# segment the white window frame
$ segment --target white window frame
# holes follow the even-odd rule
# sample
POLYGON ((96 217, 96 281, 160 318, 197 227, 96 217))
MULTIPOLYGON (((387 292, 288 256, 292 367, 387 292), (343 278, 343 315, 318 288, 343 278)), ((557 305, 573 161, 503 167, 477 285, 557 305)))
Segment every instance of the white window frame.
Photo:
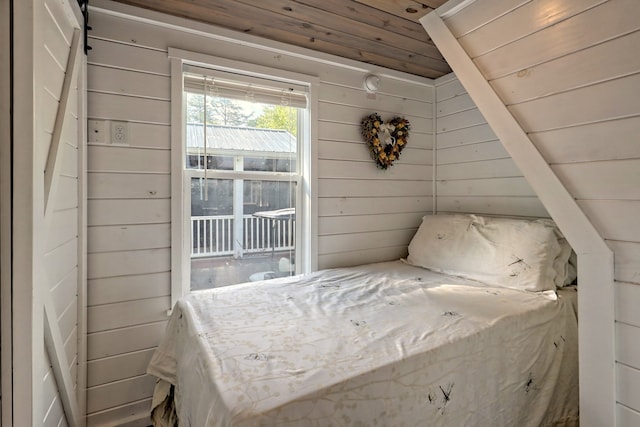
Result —
MULTIPOLYGON (((185 108, 183 72, 186 64, 209 69, 301 85, 308 87, 309 98, 304 120, 307 125, 300 128, 298 158, 300 179, 297 186, 297 205, 301 211, 298 215, 301 220, 296 222, 297 249, 296 264, 296 273, 307 273, 317 268, 317 196, 315 190, 317 182, 316 168, 317 158, 317 94, 319 81, 317 77, 229 59, 169 47, 168 53, 171 63, 171 219, 172 226, 171 237, 171 310, 180 297, 191 292, 190 275, 190 238, 185 238, 190 229, 190 213, 185 203, 185 180, 190 179, 192 174, 185 170, 185 142, 183 136, 185 132, 185 108)), ((235 174, 232 170, 223 175, 233 178, 235 174)), ((279 174, 269 174, 270 180, 279 174)), ((249 178, 244 172, 241 178, 245 179, 249 178)), ((264 174, 259 174, 262 180, 264 174)))

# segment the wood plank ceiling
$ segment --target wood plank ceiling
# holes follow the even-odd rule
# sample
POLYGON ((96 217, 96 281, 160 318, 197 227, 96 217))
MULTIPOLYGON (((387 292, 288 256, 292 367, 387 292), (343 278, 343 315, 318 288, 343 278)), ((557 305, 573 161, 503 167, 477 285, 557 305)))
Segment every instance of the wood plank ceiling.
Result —
POLYGON ((115 0, 120 2, 177 16, 183 17, 274 40, 429 78, 437 78, 452 71, 418 21, 421 17, 443 4, 448 0, 425 0, 421 1, 403 0, 115 0))

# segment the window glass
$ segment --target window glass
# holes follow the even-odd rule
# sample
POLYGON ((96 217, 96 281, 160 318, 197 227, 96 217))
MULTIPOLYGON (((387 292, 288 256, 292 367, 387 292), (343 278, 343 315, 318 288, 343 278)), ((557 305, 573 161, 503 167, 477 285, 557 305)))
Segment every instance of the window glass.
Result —
POLYGON ((191 253, 191 290, 202 289, 295 274, 296 224, 300 212, 296 204, 300 177, 298 156, 303 113, 307 103, 305 95, 278 85, 271 87, 267 81, 257 83, 254 77, 249 85, 243 80, 235 81, 231 75, 222 79, 204 74, 188 72, 184 74, 185 117, 185 172, 190 178, 190 191, 185 193, 188 197, 190 224, 189 234, 191 253))

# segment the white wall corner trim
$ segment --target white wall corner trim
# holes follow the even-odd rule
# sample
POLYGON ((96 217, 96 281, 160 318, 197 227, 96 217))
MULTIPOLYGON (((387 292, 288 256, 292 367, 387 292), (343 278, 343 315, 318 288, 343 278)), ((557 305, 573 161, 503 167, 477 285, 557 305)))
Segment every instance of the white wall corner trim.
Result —
POLYGON ((437 13, 431 13, 423 17, 420 21, 498 137, 546 208, 567 238, 578 255, 579 298, 578 311, 579 323, 580 404, 581 426, 615 426, 615 369, 614 274, 613 253, 529 138, 437 13))

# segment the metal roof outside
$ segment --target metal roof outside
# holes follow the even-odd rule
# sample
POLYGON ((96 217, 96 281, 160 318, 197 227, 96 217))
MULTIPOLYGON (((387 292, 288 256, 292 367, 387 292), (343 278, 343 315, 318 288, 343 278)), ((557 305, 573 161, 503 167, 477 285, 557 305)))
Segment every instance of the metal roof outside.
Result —
MULTIPOLYGON (((275 153, 295 153, 297 146, 296 137, 286 130, 243 127, 237 126, 207 125, 207 148, 213 150, 226 150, 275 153)), ((204 133, 202 124, 186 124, 186 139, 187 149, 194 148, 204 149, 204 133)))

